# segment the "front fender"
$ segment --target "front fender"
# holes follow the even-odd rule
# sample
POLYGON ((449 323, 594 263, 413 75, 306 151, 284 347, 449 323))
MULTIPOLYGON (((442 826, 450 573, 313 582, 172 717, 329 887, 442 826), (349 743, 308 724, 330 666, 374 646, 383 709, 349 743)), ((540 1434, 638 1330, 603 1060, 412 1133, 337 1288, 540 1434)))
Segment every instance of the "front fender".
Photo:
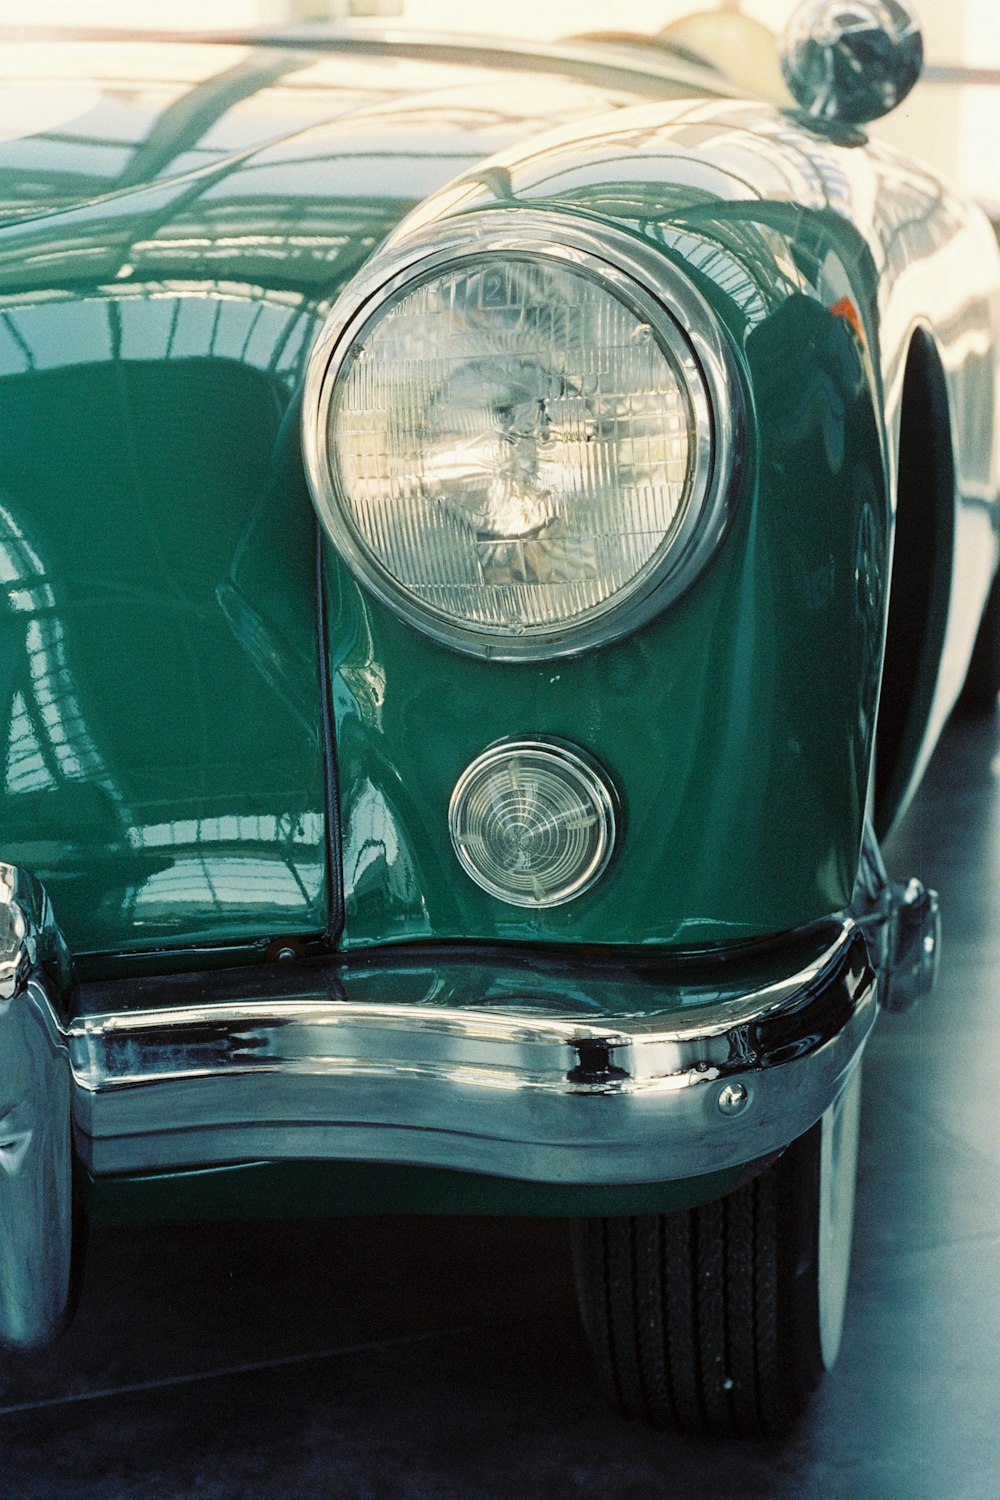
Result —
POLYGON ((627 110, 584 135, 565 132, 477 171, 422 207, 393 238, 442 216, 510 206, 556 210, 625 228, 686 271, 713 308, 730 342, 748 421, 733 524, 704 575, 657 619, 621 642, 552 664, 480 663, 460 656, 409 630, 356 585, 335 554, 330 553, 331 652, 343 814, 347 947, 422 936, 701 945, 789 929, 849 903, 857 867, 873 740, 886 606, 892 499, 882 401, 876 268, 868 240, 837 211, 788 144, 739 138, 743 175, 702 161, 712 106, 627 110), (529 731, 584 743, 609 771, 624 800, 624 834, 615 860, 599 885, 567 907, 524 913, 502 907, 460 877, 447 842, 447 806, 452 787, 468 762, 491 740, 529 731), (790 202, 760 184, 780 169, 790 202))

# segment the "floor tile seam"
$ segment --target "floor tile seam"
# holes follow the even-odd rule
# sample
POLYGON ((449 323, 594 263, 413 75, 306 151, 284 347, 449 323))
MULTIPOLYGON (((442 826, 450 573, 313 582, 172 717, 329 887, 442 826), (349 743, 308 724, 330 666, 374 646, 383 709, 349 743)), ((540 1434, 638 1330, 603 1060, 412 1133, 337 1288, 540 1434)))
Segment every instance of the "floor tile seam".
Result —
POLYGON ((305 1364, 412 1346, 465 1335, 488 1325, 471 1323, 423 1333, 402 1336, 394 1338, 368 1341, 271 1359, 184 1373, 145 1381, 0 1406, 0 1419, 40 1410, 161 1390, 218 1379, 223 1379, 299 1366, 305 1364))

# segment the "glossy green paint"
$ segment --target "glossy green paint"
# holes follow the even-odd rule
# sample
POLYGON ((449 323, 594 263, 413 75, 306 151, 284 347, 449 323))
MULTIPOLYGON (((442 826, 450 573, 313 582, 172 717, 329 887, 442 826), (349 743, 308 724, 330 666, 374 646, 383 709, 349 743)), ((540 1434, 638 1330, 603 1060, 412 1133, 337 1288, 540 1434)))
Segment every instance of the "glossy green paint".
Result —
MULTIPOLYGON (((329 912, 312 516, 299 459, 295 401, 312 341, 337 293, 402 219, 532 204, 625 227, 688 271, 717 313, 732 347, 747 418, 732 524, 715 560, 687 594, 637 634, 581 659, 517 666, 474 661, 431 644, 364 595, 328 549, 329 650, 340 782, 347 949, 426 939, 708 947, 794 927, 846 904, 853 884, 873 737, 888 568, 900 378, 914 322, 926 321, 946 371, 956 453, 957 551, 970 566, 964 601, 949 597, 944 674, 909 750, 915 771, 951 702, 992 563, 996 482, 983 441, 996 405, 985 332, 996 293, 995 251, 929 173, 826 139, 762 106, 722 104, 641 67, 504 62, 445 47, 433 58, 375 48, 370 54, 132 44, 55 49, 39 86, 54 111, 49 129, 0 144, 0 553, 4 758, 0 789, 0 855, 41 875, 86 975, 173 971, 260 956, 277 933, 320 939, 329 912), (492 901, 463 877, 449 850, 445 811, 456 776, 493 738, 546 732, 583 744, 604 764, 623 797, 623 837, 606 877, 576 903, 532 915, 492 901), (98 96, 64 88, 79 73, 98 80, 98 96)), ((93 1184, 98 1219, 375 1211, 601 1213, 668 1210, 715 1198, 736 1184, 736 1174, 610 1196, 367 1164, 249 1164, 240 1168, 93 1184)), ((424 1004, 436 974, 414 958, 399 991, 424 1004)))
POLYGON ((909 339, 918 325, 929 329, 946 375, 956 474, 956 546, 938 570, 946 580, 961 561, 964 590, 947 589, 942 651, 900 769, 901 784, 911 781, 954 700, 996 554, 997 477, 985 433, 996 396, 989 341, 998 329, 996 250, 984 221, 968 216, 930 171, 866 147, 859 133, 826 134, 764 106, 706 102, 631 109, 505 152, 423 205, 410 222, 414 228, 482 210, 543 208, 622 226, 686 270, 713 307, 731 342, 747 419, 732 524, 715 559, 686 595, 640 632, 585 657, 529 666, 473 662, 406 631, 340 571, 334 577, 332 638, 342 788, 347 946, 425 935, 577 942, 716 943, 790 928, 847 904, 853 890, 875 733, 894 504, 899 403, 909 339), (527 913, 494 900, 464 880, 448 848, 446 815, 451 788, 468 762, 492 740, 531 732, 577 741, 603 763, 623 798, 624 826, 615 858, 598 885, 568 906, 527 913))
POLYGON ((59 46, 39 55, 39 114, 52 122, 36 136, 0 142, 0 565, 8 598, 1 615, 4 757, 0 782, 0 851, 43 879, 84 976, 143 966, 185 968, 189 949, 217 943, 224 960, 259 957, 279 933, 314 939, 328 928, 327 860, 316 616, 314 519, 299 456, 297 393, 311 342, 330 299, 409 208, 457 171, 543 122, 611 107, 612 95, 569 79, 496 77, 481 68, 275 50, 128 44, 59 46), (83 73, 98 84, 63 89, 58 79, 83 73))
MULTIPOLYGON (((314 335, 337 292, 411 209, 424 221, 481 207, 537 205, 621 225, 688 269, 728 330, 748 418, 733 522, 716 559, 687 595, 639 633, 582 659, 520 667, 476 662, 433 645, 371 602, 328 552, 329 643, 339 764, 348 948, 426 937, 701 945, 786 929, 843 905, 851 893, 871 751, 887 568, 899 379, 914 318, 927 319, 947 373, 959 497, 979 504, 979 545, 965 548, 984 585, 992 562, 994 475, 978 468, 994 396, 982 334, 997 277, 983 240, 929 173, 826 139, 767 108, 693 98, 655 69, 618 67, 600 82, 594 62, 515 65, 446 46, 432 59, 375 47, 370 55, 159 45, 148 77, 139 51, 77 47, 72 67, 104 82, 105 99, 82 103, 49 80, 63 114, 35 138, 0 144, 0 447, 4 460, 6 755, 0 793, 0 853, 44 878, 73 949, 94 958, 134 949, 169 968, 186 946, 245 942, 252 956, 276 933, 322 934, 328 910, 311 515, 298 457, 294 399, 314 335), (529 731, 556 734, 586 746, 612 774, 624 801, 624 830, 613 865, 595 890, 566 907, 527 915, 492 901, 462 877, 447 845, 446 806, 455 777, 492 738, 529 731), (829 311, 848 300, 854 321, 829 311)), ((945 658, 962 665, 962 623, 952 594, 945 658)), ((924 748, 949 705, 949 684, 932 695, 924 748)), ((973 621, 978 588, 970 584, 963 612, 973 621)))
MULTIPOLYGON (((583 657, 529 665, 483 662, 457 655, 404 628, 337 569, 331 593, 338 751, 342 791, 347 946, 422 936, 476 936, 535 941, 705 944, 789 929, 849 903, 857 863, 874 721, 885 597, 889 505, 870 364, 857 334, 827 307, 836 300, 827 279, 861 254, 836 224, 816 223, 796 281, 774 256, 780 238, 765 204, 692 206, 689 194, 631 182, 625 205, 605 193, 601 212, 655 240, 665 222, 688 255, 693 245, 718 278, 697 277, 732 340, 748 415, 732 525, 717 558, 688 593, 642 631, 583 657), (463 767, 491 741, 528 732, 555 735, 586 747, 608 771, 623 801, 623 829, 613 863, 598 885, 570 905, 533 912, 506 906, 477 889, 458 869, 447 838, 447 801, 463 767), (728 293, 749 245, 756 254, 755 283, 746 276, 728 293)), ((664 255, 680 261, 677 245, 662 244, 664 255)))
POLYGON ((667 1212, 691 1208, 717 1199, 747 1179, 748 1168, 737 1168, 679 1181, 600 1189, 557 1184, 539 1184, 448 1170, 350 1162, 258 1162, 173 1174, 89 1179, 88 1208, 92 1223, 104 1227, 140 1223, 244 1221, 304 1217, 419 1214, 485 1216, 577 1217, 667 1212))
MULTIPOLYGON (((37 365, 11 372, 22 348, 7 341, 8 369, 0 374, 0 464, 4 476, 0 539, 9 602, 0 617, 7 737, 0 829, 5 857, 43 879, 73 951, 146 947, 323 928, 326 910, 323 787, 313 610, 312 525, 303 495, 268 483, 282 403, 272 378, 230 358, 155 357, 147 304, 100 305, 92 306, 96 347, 86 348, 78 328, 69 364, 41 359, 50 304, 18 310, 15 324, 37 365), (281 693, 253 654, 261 632, 238 609, 233 569, 243 542, 265 519, 282 537, 283 592, 297 598, 305 637, 292 692, 281 693)), ((169 305, 156 307, 158 330, 169 340, 169 305)))

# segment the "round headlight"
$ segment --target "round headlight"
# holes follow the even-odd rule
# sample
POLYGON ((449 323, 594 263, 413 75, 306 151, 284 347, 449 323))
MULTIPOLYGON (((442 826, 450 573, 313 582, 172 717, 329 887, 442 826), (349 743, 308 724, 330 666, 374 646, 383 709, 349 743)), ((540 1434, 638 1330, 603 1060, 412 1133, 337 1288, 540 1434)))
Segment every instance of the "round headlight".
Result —
POLYGON ((713 318, 693 287, 662 257, 617 231, 595 229, 562 216, 510 209, 448 222, 374 260, 338 303, 312 355, 304 416, 307 469, 320 516, 345 559, 376 594, 425 631, 461 649, 510 660, 569 653, 632 628, 687 584, 715 547, 725 521, 732 415, 726 355, 713 318))
POLYGON ((583 751, 565 744, 526 737, 493 745, 474 760, 455 784, 449 811, 449 825, 454 851, 467 874, 488 893, 512 905, 539 908, 565 903, 590 888, 606 868, 613 849, 616 829, 615 796, 601 769, 583 751))

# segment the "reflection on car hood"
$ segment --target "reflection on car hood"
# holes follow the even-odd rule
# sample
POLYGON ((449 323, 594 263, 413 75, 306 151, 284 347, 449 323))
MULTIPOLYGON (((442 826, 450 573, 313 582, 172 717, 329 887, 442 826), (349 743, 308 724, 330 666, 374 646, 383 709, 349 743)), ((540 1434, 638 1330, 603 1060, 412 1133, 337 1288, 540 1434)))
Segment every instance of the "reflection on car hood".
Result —
POLYGON ((327 863, 312 511, 302 476, 294 398, 313 339, 333 296, 412 206, 484 157, 548 128, 671 91, 663 77, 608 84, 508 58, 502 67, 458 50, 441 58, 205 44, 91 41, 8 45, 0 94, 0 470, 0 660, 4 661, 6 743, 0 743, 0 817, 4 856, 43 879, 74 954, 244 942, 321 932, 327 923, 327 863))
POLYGON ((412 43, 398 51, 374 42, 333 52, 310 46, 132 40, 6 43, 0 85, 0 224, 50 213, 196 172, 220 173, 253 152, 334 121, 353 120, 396 140, 383 183, 376 172, 367 186, 396 195, 401 179, 417 194, 439 185, 449 172, 548 126, 646 98, 699 92, 711 79, 690 67, 673 76, 662 62, 643 67, 582 49, 503 50, 493 58, 457 44, 412 43))

